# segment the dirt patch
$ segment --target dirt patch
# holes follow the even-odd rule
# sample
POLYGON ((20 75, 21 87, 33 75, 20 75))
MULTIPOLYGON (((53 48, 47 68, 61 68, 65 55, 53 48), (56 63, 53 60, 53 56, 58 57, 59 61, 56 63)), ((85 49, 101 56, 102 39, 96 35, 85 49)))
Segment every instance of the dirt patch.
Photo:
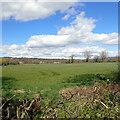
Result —
POLYGON ((14 90, 14 93, 25 93, 25 91, 23 90, 14 90))

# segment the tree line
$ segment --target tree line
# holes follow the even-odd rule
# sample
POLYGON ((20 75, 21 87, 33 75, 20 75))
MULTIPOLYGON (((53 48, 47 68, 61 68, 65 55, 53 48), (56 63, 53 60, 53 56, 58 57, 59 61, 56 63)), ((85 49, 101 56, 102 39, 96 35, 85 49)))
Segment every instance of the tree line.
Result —
MULTIPOLYGON (((92 56, 93 58, 92 57, 93 60, 95 62, 104 62, 104 61, 108 56, 108 52, 106 51, 101 51, 99 55, 95 55, 93 56, 91 51, 85 51, 84 53, 83 51, 83 55, 85 59, 85 62, 89 62, 89 61, 91 58, 92 56)), ((71 63, 74 63, 74 59, 75 55, 72 54, 70 57, 69 61, 67 62, 71 63)), ((117 60, 116 61, 117 63, 117 60)))
MULTIPOLYGON (((96 61, 97 63, 100 58, 102 61, 103 63, 104 61, 107 57, 108 56, 108 52, 106 51, 101 51, 100 55, 98 56, 99 55, 95 55, 93 59, 94 59, 95 63, 96 61)), ((86 61, 87 63, 92 56, 91 52, 89 51, 85 51, 84 54, 85 59, 86 57, 86 61)))
POLYGON ((83 55, 85 59, 75 59, 76 55, 72 54, 70 57, 70 59, 48 59, 32 58, 19 58, 5 57, 1 57, 0 60, 0 65, 10 65, 25 64, 52 64, 67 63, 75 63, 90 62, 118 62, 118 57, 110 58, 108 58, 108 52, 106 51, 101 51, 99 55, 95 55, 93 56, 91 51, 86 51, 82 53, 84 54, 83 55))

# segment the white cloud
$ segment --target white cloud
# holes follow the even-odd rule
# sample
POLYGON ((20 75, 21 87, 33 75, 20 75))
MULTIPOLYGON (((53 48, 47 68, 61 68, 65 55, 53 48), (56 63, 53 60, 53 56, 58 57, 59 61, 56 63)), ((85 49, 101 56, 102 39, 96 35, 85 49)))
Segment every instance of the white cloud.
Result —
POLYGON ((33 47, 35 48, 46 47, 61 47, 67 45, 69 42, 69 35, 39 35, 35 36, 31 36, 27 43, 26 43, 28 47, 34 48, 33 47))
POLYGON ((74 9, 73 7, 69 9, 65 12, 71 15, 73 15, 77 14, 77 10, 76 12, 75 7, 74 9))
MULTIPOLYGON (((96 20, 92 18, 86 18, 85 16, 85 12, 81 12, 80 14, 76 15, 76 18, 71 22, 69 26, 63 27, 57 32, 57 35, 35 35, 31 36, 27 42, 23 45, 15 45, 17 44, 11 45, 3 45, 0 51, 2 51, 3 55, 10 56, 25 57, 29 57, 50 58, 67 58, 72 54, 74 54, 81 58, 81 55, 83 59, 83 52, 87 50, 91 51, 94 55, 98 54, 102 51, 107 49, 103 48, 102 48, 98 46, 92 46, 90 47, 89 45, 101 44, 112 45, 117 45, 118 43, 118 33, 111 33, 107 34, 101 33, 103 34, 93 33, 93 29, 97 26, 95 24, 96 20), (87 46, 81 47, 71 47, 71 45, 77 45, 80 44, 87 44, 87 46)), ((20 2, 16 3, 3 3, 3 19, 8 19, 12 16, 15 20, 27 21, 42 18, 44 18, 54 14, 59 10, 59 11, 64 12, 68 10, 66 15, 62 19, 66 20, 72 15, 77 14, 74 12, 76 12, 74 8, 68 8, 74 3, 58 3, 38 2, 34 0, 31 0, 31 2, 21 2, 18 0, 20 2)), ((115 56, 117 55, 117 51, 107 51, 109 52, 109 56, 115 56)))
POLYGON ((67 10, 66 11, 67 14, 63 17, 62 16, 62 20, 68 20, 68 18, 72 15, 73 15, 77 14, 77 10, 76 12, 75 8, 71 7, 73 8, 71 8, 67 10))
POLYGON ((96 26, 95 24, 96 20, 92 18, 86 18, 85 16, 85 12, 81 12, 80 14, 76 16, 76 19, 72 22, 70 26, 62 27, 60 31, 58 31, 58 35, 69 35, 69 41, 72 43, 77 43, 92 44, 100 43, 110 45, 117 45, 118 43, 118 33, 101 34, 94 33, 92 32, 93 30, 96 26))
POLYGON ((63 18, 62 16, 62 20, 68 20, 68 19, 70 16, 70 14, 66 14, 63 18))
MULTIPOLYGON (((2 18, 5 19, 10 19, 8 18, 13 17, 15 20, 26 21, 32 20, 45 18, 51 15, 57 14, 56 13, 56 11, 64 12, 65 11, 71 6, 74 5, 74 2, 54 2, 53 4, 53 2, 36 0, 32 0, 29 2, 25 1, 27 2, 22 2, 19 0, 18 0, 15 2, 13 2, 13 0, 8 1, 10 2, 4 2, 3 0, 2 7, 2 18)), ((78 0, 74 0, 75 2, 78 0)))
MULTIPOLYGON (((62 16, 62 20, 68 20, 69 17, 73 15, 76 15, 78 12, 79 11, 74 9, 76 8, 71 7, 73 8, 70 8, 64 12, 68 13, 63 17, 62 16)), ((83 7, 83 4, 78 5, 81 7, 82 5, 83 7), (80 6, 80 5, 81 5, 81 6, 80 6)))
POLYGON ((116 56, 114 57, 118 56, 118 50, 116 51, 108 51, 108 56, 116 56))
MULTIPOLYGON (((76 46, 72 47, 71 46, 67 47, 51 48, 50 47, 46 48, 30 48, 26 45, 17 45, 13 44, 15 45, 3 45, 0 50, 2 54, 6 56, 21 57, 28 57, 35 58, 33 57, 42 58, 68 58, 73 54, 77 57, 75 58, 83 59, 84 57, 83 53, 85 52, 83 51, 91 51, 91 52, 93 56, 95 55, 99 55, 101 51, 105 50, 107 49, 97 46, 90 46, 74 47, 76 46)), ((116 56, 118 55, 118 51, 108 51, 108 56, 116 56)))
POLYGON ((72 55, 74 55, 78 58, 84 58, 84 52, 87 51, 91 51, 91 53, 94 57, 94 55, 99 55, 101 51, 103 51, 107 49, 96 46, 85 46, 81 47, 67 47, 62 50, 59 52, 52 53, 52 56, 60 56, 58 57, 63 56, 66 58, 67 56, 67 58, 72 55))
POLYGON ((118 43, 118 34, 116 33, 105 34, 101 34, 93 33, 92 30, 96 27, 95 24, 96 19, 95 21, 93 18, 85 18, 85 14, 86 13, 82 12, 80 14, 76 16, 76 18, 73 22, 72 21, 70 26, 63 27, 58 31, 57 35, 37 35, 31 36, 27 43, 26 43, 28 47, 46 47, 60 47, 67 46, 73 44, 73 45, 78 44, 87 44, 91 45, 99 43, 101 44, 112 45, 117 45, 118 43))

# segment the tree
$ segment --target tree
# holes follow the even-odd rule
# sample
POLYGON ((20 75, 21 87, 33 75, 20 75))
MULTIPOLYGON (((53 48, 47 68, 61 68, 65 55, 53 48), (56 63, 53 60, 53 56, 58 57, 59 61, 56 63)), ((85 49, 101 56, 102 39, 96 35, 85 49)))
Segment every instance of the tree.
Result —
POLYGON ((99 58, 98 54, 97 56, 96 54, 94 57, 94 62, 98 62, 99 58))
POLYGON ((3 57, 2 60, 2 65, 7 65, 7 61, 6 58, 3 57))
POLYGON ((102 63, 107 57, 108 53, 107 51, 101 51, 100 56, 100 58, 102 59, 102 63))
POLYGON ((71 59, 71 63, 74 63, 74 59, 75 55, 71 55, 70 57, 71 59))
POLYGON ((88 62, 91 57, 91 52, 89 51, 85 51, 84 54, 85 59, 86 57, 86 62, 88 62))

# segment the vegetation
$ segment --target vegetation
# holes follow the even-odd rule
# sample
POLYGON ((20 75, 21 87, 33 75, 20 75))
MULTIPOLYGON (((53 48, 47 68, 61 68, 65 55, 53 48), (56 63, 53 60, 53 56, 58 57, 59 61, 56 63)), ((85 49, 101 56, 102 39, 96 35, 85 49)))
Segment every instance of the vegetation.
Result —
POLYGON ((99 61, 99 57, 100 56, 96 55, 94 57, 94 62, 98 62, 99 61))
POLYGON ((28 97, 26 100, 20 99, 21 100, 15 102, 12 100, 14 96, 9 99, 4 98, 3 101, 2 110, 3 108, 3 113, 2 117, 5 119, 11 119, 15 118, 19 119, 28 118, 32 119, 49 118, 91 118, 93 119, 102 118, 106 119, 111 118, 115 119, 116 118, 120 118, 120 88, 119 90, 120 85, 118 84, 112 84, 107 82, 103 82, 102 85, 99 83, 95 82, 94 86, 92 87, 85 86, 83 87, 79 87, 69 88, 63 89, 58 93, 51 99, 50 99, 43 97, 36 96, 31 100, 28 97))
POLYGON ((74 63, 74 59, 75 55, 71 55, 70 58, 71 56, 71 63, 74 63))
POLYGON ((47 118, 105 118, 120 118, 120 89, 119 91, 120 84, 120 80, 118 74, 118 63, 82 63, 80 64, 39 64, 37 65, 33 64, 11 65, 2 67, 2 80, 3 104, 0 109, 3 109, 3 119, 15 119, 28 118, 32 119, 47 118))
POLYGON ((19 60, 17 59, 10 58, 6 58, 2 57, 4 58, 0 58, 0 65, 5 65, 3 66, 10 65, 15 65, 19 64, 19 60))
POLYGON ((85 51, 84 54, 85 59, 86 57, 86 62, 88 62, 91 57, 91 52, 89 51, 85 51))
POLYGON ((67 64, 72 63, 84 63, 86 62, 93 63, 97 62, 95 63, 106 62, 118 62, 118 57, 108 57, 103 54, 102 53, 106 52, 104 51, 102 51, 101 54, 100 56, 97 55, 93 56, 94 57, 90 59, 91 55, 92 57, 91 53, 90 51, 86 51, 84 54, 88 54, 88 57, 85 55, 86 56, 86 60, 84 59, 77 59, 73 58, 75 57, 75 55, 71 55, 69 59, 48 59, 32 58, 18 58, 8 57, 4 57, 0 58, 0 65, 6 66, 7 65, 11 65, 26 64, 64 64, 69 63, 67 64))
POLYGON ((100 53, 100 57, 102 60, 102 62, 107 58, 108 54, 108 52, 107 51, 103 51, 100 53))
MULTIPOLYGON (((118 70, 118 66, 117 63, 83 63, 81 64, 40 64, 36 65, 32 64, 26 65, 15 65, 3 66, 2 69, 2 76, 3 82, 2 80, 3 89, 3 93, 2 91, 3 96, 10 96, 10 97, 15 94, 17 94, 18 97, 25 97, 28 95, 33 96, 37 88, 37 91, 44 91, 45 95, 50 97, 61 89, 61 88, 73 86, 80 84, 79 81, 88 81, 87 79, 89 79, 90 82, 95 76, 91 74, 108 74, 118 70), (74 82, 68 83, 67 81, 75 78, 76 82, 78 78, 79 79, 78 83, 72 83, 74 82), (15 92, 15 90, 20 90, 25 91, 24 94, 15 92), (94 77, 91 79, 89 78, 92 77, 94 77), (49 94, 48 92, 49 90, 49 94)), ((109 79, 109 75, 108 75, 108 79, 109 79)))

